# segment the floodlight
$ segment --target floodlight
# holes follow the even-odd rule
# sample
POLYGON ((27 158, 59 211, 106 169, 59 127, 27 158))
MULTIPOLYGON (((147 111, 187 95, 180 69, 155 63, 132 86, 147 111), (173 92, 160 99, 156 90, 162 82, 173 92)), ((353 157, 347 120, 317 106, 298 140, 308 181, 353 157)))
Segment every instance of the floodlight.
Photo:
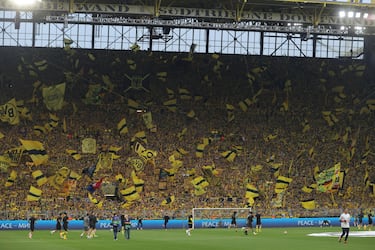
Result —
POLYGON ((360 18, 361 16, 361 12, 356 12, 355 16, 356 18, 360 18))
POLYGON ((342 18, 344 18, 346 16, 346 12, 344 11, 340 11, 339 13, 339 17, 342 18))
POLYGON ((348 18, 353 18, 354 16, 354 12, 353 11, 349 11, 348 14, 348 18))
POLYGON ((11 1, 17 5, 22 6, 27 6, 32 5, 38 2, 41 2, 41 0, 13 0, 11 1))
POLYGON ((363 16, 364 19, 366 19, 370 16, 369 15, 368 13, 364 13, 363 16))

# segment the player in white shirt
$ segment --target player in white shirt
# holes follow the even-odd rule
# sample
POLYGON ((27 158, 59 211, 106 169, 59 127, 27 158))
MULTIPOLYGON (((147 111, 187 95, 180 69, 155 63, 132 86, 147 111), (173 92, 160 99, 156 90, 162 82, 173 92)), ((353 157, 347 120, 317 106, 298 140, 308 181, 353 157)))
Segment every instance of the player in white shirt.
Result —
POLYGON ((347 209, 344 209, 344 211, 340 216, 340 220, 342 231, 342 233, 340 237, 339 236, 339 241, 340 243, 342 239, 345 235, 344 242, 346 245, 347 241, 349 233, 350 225, 350 221, 351 217, 347 209))

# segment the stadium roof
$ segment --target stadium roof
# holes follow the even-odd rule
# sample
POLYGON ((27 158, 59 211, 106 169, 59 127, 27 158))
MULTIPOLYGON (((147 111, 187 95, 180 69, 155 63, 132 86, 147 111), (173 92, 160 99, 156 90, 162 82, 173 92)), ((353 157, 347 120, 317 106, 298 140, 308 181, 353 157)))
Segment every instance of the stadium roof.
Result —
MULTIPOLYGON (((81 13, 91 13, 101 17, 114 17, 144 19, 173 20, 189 18, 202 22, 217 23, 227 23, 250 22, 254 25, 283 26, 289 25, 292 23, 309 27, 338 30, 344 26, 348 28, 362 27, 366 27, 367 35, 375 35, 375 0, 332 0, 328 1, 312 0, 195 0, 39 0, 39 4, 29 8, 42 19, 48 16, 60 16, 64 14, 81 13), (344 17, 339 17, 340 11, 344 13, 344 17)), ((10 10, 17 8, 23 8, 12 4, 7 4, 18 0, 7 0, 0 2, 0 9, 10 10)))
POLYGON ((375 0, 330 0, 326 1, 314 0, 73 0, 77 3, 95 3, 139 5, 151 6, 170 7, 199 8, 204 9, 240 10, 245 11, 265 11, 298 12, 307 14, 318 13, 333 15, 332 14, 336 15, 339 10, 368 11, 375 12, 375 0))
POLYGON ((206 8, 210 9, 215 8, 235 9, 238 5, 242 6, 244 4, 246 9, 258 8, 265 9, 280 9, 309 8, 319 8, 326 4, 326 8, 335 9, 338 7, 348 7, 375 8, 375 1, 365 1, 355 0, 351 1, 347 0, 329 0, 325 1, 315 0, 73 0, 77 3, 108 3, 121 4, 144 5, 152 5, 159 4, 162 6, 187 7, 194 8, 206 8))
MULTIPOLYGON (((329 0, 325 1, 315 0, 37 0, 41 2, 65 2, 69 4, 76 5, 80 4, 89 6, 91 4, 120 5, 152 6, 156 9, 165 8, 186 8, 211 9, 242 12, 247 11, 277 12, 290 13, 298 13, 306 15, 338 15, 338 11, 342 10, 361 11, 375 14, 375 0, 329 0)), ((15 2, 21 0, 6 0, 3 2, 15 2)), ((88 12, 92 9, 90 6, 88 12)))

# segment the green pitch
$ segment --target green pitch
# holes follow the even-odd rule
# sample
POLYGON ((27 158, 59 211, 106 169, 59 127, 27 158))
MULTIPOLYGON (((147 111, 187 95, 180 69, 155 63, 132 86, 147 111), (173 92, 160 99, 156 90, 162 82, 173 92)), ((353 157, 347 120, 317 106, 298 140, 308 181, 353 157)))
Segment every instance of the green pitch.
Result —
MULTIPOLYGON (((126 240, 120 232, 118 241, 114 241, 112 232, 108 230, 97 230, 98 237, 92 239, 80 238, 80 231, 70 231, 67 240, 60 239, 58 234, 51 235, 49 231, 45 231, 35 230, 32 240, 28 238, 28 231, 0 231, 0 250, 7 250, 90 250, 124 249, 135 250, 207 250, 211 249, 218 250, 240 250, 251 249, 274 250, 323 250, 348 249, 374 250, 375 237, 350 237, 347 244, 337 242, 338 236, 326 237, 312 237, 306 235, 312 233, 322 233, 327 232, 340 233, 340 228, 315 228, 266 228, 256 235, 250 234, 247 237, 242 230, 228 229, 197 229, 191 232, 191 236, 187 236, 184 229, 156 230, 141 230, 143 231, 131 230, 131 240, 126 240)), ((351 229, 353 233, 359 231, 355 229, 351 229)))

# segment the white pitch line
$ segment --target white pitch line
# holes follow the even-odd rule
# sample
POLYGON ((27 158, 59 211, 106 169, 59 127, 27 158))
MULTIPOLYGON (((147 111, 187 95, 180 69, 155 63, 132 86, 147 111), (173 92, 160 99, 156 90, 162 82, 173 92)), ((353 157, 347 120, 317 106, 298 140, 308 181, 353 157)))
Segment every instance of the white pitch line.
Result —
MULTIPOLYGON (((349 236, 352 237, 375 237, 375 231, 351 231, 350 233, 349 231, 349 236)), ((308 234, 308 236, 323 237, 337 237, 341 235, 341 232, 326 232, 322 233, 314 233, 308 234)))

